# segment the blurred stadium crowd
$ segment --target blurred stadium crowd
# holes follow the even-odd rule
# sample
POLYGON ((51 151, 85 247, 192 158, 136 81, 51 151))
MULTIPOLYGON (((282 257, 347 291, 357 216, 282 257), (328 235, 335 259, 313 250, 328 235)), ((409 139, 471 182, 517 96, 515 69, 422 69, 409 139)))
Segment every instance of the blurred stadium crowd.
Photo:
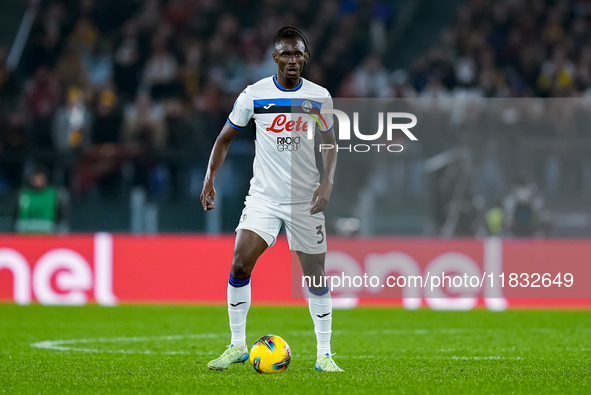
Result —
POLYGON ((570 97, 591 96, 591 3, 587 0, 471 0, 459 8, 455 24, 442 31, 439 43, 414 60, 410 73, 410 94, 418 93, 422 95, 467 95, 481 97, 570 97))
MULTIPOLYGON (((313 57, 303 76, 328 88, 334 97, 347 98, 372 97, 533 97, 546 98, 591 96, 591 0, 468 0, 458 8, 455 23, 445 28, 432 47, 408 63, 408 69, 393 69, 387 66, 396 54, 388 41, 399 11, 408 0, 338 0, 285 2, 281 0, 244 1, 182 0, 41 0, 35 22, 18 69, 13 72, 6 67, 8 48, 0 48, 0 193, 7 194, 19 188, 38 162, 49 168, 54 183, 67 188, 74 197, 96 194, 122 194, 121 184, 141 185, 153 195, 177 193, 198 196, 209 151, 237 95, 246 85, 277 71, 270 55, 273 34, 282 24, 300 25, 309 38, 313 57)), ((241 160, 252 153, 252 134, 243 133, 233 145, 226 174, 219 181, 229 192, 248 180, 249 167, 241 160)))
POLYGON ((209 151, 236 97, 246 85, 277 72, 270 55, 275 31, 284 24, 299 25, 306 31, 313 50, 313 59, 305 76, 337 93, 341 90, 341 84, 367 54, 384 45, 386 30, 393 14, 393 2, 347 0, 285 2, 277 0, 220 2, 209 0, 49 0, 42 2, 17 75, 8 73, 5 65, 7 48, 0 50, 2 103, 0 151, 5 160, 1 177, 5 187, 17 187, 22 181, 22 155, 43 160, 44 154, 50 167, 56 167, 51 152, 58 153, 63 170, 53 172, 76 193, 83 193, 95 178, 105 178, 125 161, 133 157, 143 172, 144 183, 157 182, 148 179, 157 165, 154 156, 146 153, 168 149, 190 153, 196 168, 205 166, 209 151))

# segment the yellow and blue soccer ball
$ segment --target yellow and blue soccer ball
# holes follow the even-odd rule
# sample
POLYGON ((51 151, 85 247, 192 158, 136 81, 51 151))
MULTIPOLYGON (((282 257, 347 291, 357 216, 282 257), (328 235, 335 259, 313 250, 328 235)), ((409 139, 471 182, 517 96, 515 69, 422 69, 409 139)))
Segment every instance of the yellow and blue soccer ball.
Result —
POLYGON ((250 351, 250 362, 254 368, 259 373, 283 373, 288 367, 291 361, 291 354, 290 347, 284 339, 276 335, 266 335, 257 340, 252 347, 250 351))

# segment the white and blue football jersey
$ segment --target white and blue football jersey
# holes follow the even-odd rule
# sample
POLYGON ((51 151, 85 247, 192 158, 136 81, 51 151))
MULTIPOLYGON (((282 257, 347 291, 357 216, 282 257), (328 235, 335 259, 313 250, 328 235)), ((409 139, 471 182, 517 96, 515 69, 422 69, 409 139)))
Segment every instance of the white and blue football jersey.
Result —
POLYGON ((328 90, 303 78, 295 88, 287 90, 278 83, 276 75, 261 80, 249 86, 240 94, 228 119, 231 126, 237 129, 244 128, 252 118, 256 124, 255 155, 253 167, 253 177, 250 183, 249 195, 263 197, 276 203, 285 204, 310 202, 314 191, 319 185, 319 173, 315 160, 314 147, 315 129, 325 132, 332 130, 334 116, 322 112, 326 109, 332 109, 332 100, 328 90))

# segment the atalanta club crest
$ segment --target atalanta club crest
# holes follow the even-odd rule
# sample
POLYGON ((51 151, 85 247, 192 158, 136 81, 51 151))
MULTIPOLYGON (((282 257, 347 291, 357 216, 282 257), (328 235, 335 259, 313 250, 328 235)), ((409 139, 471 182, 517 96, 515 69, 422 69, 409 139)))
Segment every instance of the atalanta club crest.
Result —
POLYGON ((302 109, 307 113, 311 111, 313 107, 312 103, 308 100, 307 100, 302 103, 302 109))

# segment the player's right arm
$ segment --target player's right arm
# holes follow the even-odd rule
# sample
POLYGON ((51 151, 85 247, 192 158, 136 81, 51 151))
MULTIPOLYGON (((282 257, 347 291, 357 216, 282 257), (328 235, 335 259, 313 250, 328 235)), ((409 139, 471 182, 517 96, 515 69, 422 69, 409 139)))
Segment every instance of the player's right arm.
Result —
POLYGON ((233 127, 227 122, 222 129, 222 130, 216 140, 211 153, 205 178, 203 184, 203 189, 200 198, 204 210, 210 210, 215 208, 215 196, 216 192, 214 186, 214 181, 218 171, 225 159, 230 146, 231 141, 236 137, 239 132, 239 130, 233 127))
POLYGON ((225 125, 216 140, 211 153, 200 199, 204 210, 210 210, 215 208, 215 194, 214 181, 218 171, 225 159, 231 142, 243 128, 247 125, 254 113, 254 108, 252 99, 250 94, 248 86, 238 97, 225 125))

